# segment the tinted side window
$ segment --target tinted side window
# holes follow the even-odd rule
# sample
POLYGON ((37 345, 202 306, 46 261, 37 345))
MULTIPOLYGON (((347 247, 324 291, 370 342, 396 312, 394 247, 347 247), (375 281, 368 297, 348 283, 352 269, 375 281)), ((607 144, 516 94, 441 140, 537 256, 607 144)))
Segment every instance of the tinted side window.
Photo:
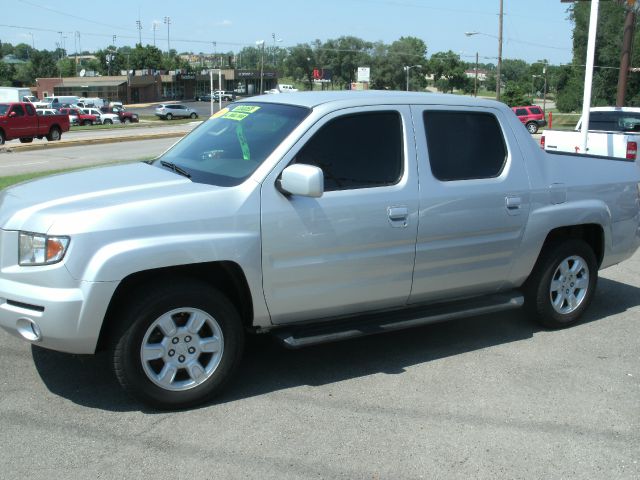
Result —
POLYGON ((35 114, 35 110, 33 106, 29 104, 26 104, 25 107, 28 115, 33 115, 35 114))
POLYGON ((536 107, 531 107, 533 108, 530 108, 531 113, 534 114, 539 115, 537 114, 542 114, 542 110, 540 108, 536 107))
POLYGON ((515 112, 517 116, 527 116, 528 114, 527 110, 523 108, 521 109, 516 109, 516 112, 515 112))
POLYGON ((403 154, 403 134, 401 118, 397 112, 376 112, 351 115, 334 119, 322 127, 308 142, 297 155, 295 162, 313 165, 322 169, 324 173, 325 191, 343 190, 391 185, 397 183, 402 176, 403 154))
POLYGON ((25 114, 23 107, 20 105, 14 105, 12 109, 12 111, 16 113, 16 116, 24 116, 25 114))
POLYGON ((430 164, 433 175, 439 180, 444 181, 486 178, 497 177, 502 170, 506 161, 507 153, 504 139, 497 120, 494 115, 486 113, 431 111, 426 111, 423 115, 425 125, 430 164))

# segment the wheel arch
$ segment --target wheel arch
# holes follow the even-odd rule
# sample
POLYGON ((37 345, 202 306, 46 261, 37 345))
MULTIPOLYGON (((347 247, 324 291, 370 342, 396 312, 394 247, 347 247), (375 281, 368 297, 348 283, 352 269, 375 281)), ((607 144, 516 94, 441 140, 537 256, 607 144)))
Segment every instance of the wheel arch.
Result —
POLYGON ((589 223, 589 224, 574 225, 555 228, 548 233, 541 250, 540 255, 548 245, 553 242, 559 241, 563 239, 580 239, 586 242, 592 249, 596 257, 598 267, 600 267, 604 258, 605 244, 605 233, 603 227, 598 224, 589 223))
POLYGON ((146 288, 158 282, 175 282, 184 279, 196 280, 215 288, 227 297, 237 309, 245 328, 251 328, 254 315, 253 304, 250 289, 245 275, 240 265, 231 261, 217 261, 194 264, 166 267, 141 271, 130 274, 120 282, 111 299, 100 330, 96 351, 106 350, 117 335, 119 325, 117 319, 119 310, 123 308, 132 291, 142 288, 146 288))

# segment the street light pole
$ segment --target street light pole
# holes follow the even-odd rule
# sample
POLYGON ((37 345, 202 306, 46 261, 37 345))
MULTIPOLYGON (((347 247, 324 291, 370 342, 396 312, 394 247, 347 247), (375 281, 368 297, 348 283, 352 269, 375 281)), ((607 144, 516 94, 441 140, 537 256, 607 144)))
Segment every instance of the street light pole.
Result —
POLYGON ((503 0, 500 0, 499 26, 498 50, 497 71, 496 96, 496 100, 500 102, 501 78, 502 50, 503 36, 503 0))
POLYGON ((422 65, 413 65, 411 66, 405 66, 403 67, 406 72, 406 91, 409 91, 409 73, 410 69, 415 68, 422 68, 422 65))
POLYGON ((258 40, 260 41, 256 41, 256 45, 261 46, 261 56, 260 77, 260 88, 259 93, 262 94, 263 92, 263 87, 264 65, 264 49, 265 41, 263 40, 258 40))
POLYGON ((474 97, 477 97, 477 87, 478 75, 478 71, 479 55, 477 51, 476 53, 475 71, 474 86, 474 97))
POLYGON ((167 26, 167 38, 168 56, 170 56, 170 30, 171 18, 167 16, 164 17, 164 22, 167 26))

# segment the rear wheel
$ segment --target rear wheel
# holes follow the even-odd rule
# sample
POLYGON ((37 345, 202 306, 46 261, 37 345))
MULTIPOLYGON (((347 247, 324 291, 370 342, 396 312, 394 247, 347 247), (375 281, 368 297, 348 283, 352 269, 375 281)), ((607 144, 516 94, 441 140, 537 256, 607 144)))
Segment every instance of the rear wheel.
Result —
POLYGON ((228 299, 216 290, 198 282, 183 281, 148 289, 147 293, 128 303, 118 315, 124 329, 113 350, 113 359, 116 376, 125 389, 145 402, 159 408, 183 408, 203 402, 220 392, 240 363, 244 342, 244 333, 238 313, 228 299))
POLYGON ((537 133, 538 129, 538 125, 534 122, 529 122, 526 126, 526 127, 530 134, 534 134, 537 133))
POLYGON ((598 272, 597 261, 592 249, 585 241, 578 239, 567 239, 555 241, 546 246, 525 286, 526 306, 529 316, 547 328, 563 328, 575 324, 587 308, 592 299, 596 288, 598 272))
POLYGON ((57 141, 61 139, 61 133, 58 127, 52 127, 48 135, 47 136, 47 140, 50 141, 57 141))
POLYGON ((24 137, 19 139, 20 141, 20 143, 30 143, 34 140, 33 139, 32 137, 24 137))
POLYGON ((93 125, 93 122, 89 120, 87 120, 83 122, 84 127, 85 126, 88 126, 93 125))

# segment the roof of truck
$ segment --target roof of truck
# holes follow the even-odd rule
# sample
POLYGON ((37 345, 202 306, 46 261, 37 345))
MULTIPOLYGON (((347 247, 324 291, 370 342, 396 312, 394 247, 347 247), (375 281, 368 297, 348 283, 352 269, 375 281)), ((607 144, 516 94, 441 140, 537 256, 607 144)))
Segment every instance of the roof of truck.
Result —
POLYGON ((458 106, 465 106, 506 107, 506 105, 500 102, 459 95, 415 92, 389 91, 378 91, 374 90, 362 91, 344 91, 309 92, 289 92, 278 94, 273 94, 250 97, 239 101, 243 103, 250 102, 273 103, 294 105, 312 108, 325 104, 340 104, 341 107, 370 105, 401 104, 443 105, 458 106))

